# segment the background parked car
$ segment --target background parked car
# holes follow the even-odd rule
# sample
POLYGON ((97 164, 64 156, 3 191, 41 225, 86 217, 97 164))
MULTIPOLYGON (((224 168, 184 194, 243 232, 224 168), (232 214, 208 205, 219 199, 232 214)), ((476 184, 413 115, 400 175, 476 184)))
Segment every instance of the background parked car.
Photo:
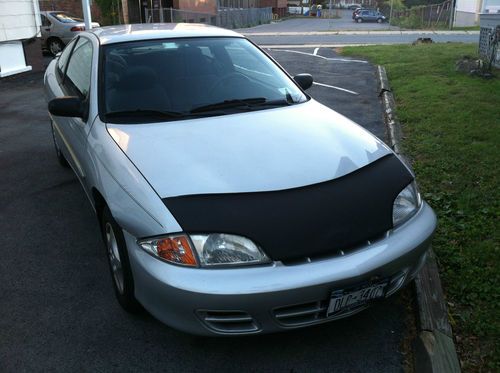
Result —
POLYGON ((372 9, 358 7, 356 8, 355 8, 352 14, 352 19, 355 19, 356 15, 363 10, 370 10, 372 9))
POLYGON ((363 9, 355 14, 354 19, 355 21, 359 23, 366 22, 375 22, 382 23, 386 21, 386 17, 381 13, 375 10, 371 10, 363 9))
MULTIPOLYGON (((59 11, 46 11, 41 13, 42 24, 41 29, 42 45, 53 55, 55 55, 61 51, 64 47, 75 35, 77 33, 85 30, 85 25, 83 19, 72 16, 67 13, 59 11)), ((99 23, 92 23, 92 27, 99 27, 99 23)))

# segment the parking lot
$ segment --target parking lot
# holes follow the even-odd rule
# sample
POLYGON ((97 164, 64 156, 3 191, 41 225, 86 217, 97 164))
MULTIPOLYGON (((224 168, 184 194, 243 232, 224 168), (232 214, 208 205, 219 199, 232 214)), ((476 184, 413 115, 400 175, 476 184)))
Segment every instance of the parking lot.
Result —
MULTIPOLYGON (((248 337, 218 338, 194 337, 168 328, 146 313, 140 316, 132 316, 124 312, 115 301, 104 248, 99 238, 99 229, 83 190, 72 172, 59 166, 54 153, 43 91, 41 74, 32 74, 0 81, 0 243, 2 258, 0 262, 0 371, 183 371, 237 371, 312 372, 400 372, 404 369, 412 318, 408 305, 409 291, 394 296, 353 317, 314 327, 280 334, 248 337)), ((343 59, 332 50, 311 48, 298 50, 282 49, 266 50, 292 75, 303 72, 312 73, 316 83, 308 92, 316 99, 354 120, 383 139, 384 131, 374 66, 362 61, 343 59)))
POLYGON ((309 17, 293 18, 285 20, 243 29, 239 29, 238 32, 246 33, 261 32, 279 33, 282 32, 312 32, 317 31, 322 32, 326 31, 353 30, 359 31, 384 30, 399 30, 398 26, 392 26, 387 22, 382 23, 372 22, 357 23, 352 18, 353 10, 345 10, 339 9, 334 11, 338 12, 339 18, 323 18, 309 17))

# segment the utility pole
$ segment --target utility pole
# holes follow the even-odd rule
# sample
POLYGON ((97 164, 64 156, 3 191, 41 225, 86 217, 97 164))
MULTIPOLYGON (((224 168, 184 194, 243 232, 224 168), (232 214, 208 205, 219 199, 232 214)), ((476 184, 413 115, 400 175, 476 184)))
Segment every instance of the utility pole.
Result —
POLYGON ((122 7, 122 11, 124 24, 129 24, 129 20, 128 5, 128 0, 121 0, 122 7))
POLYGON ((390 24, 392 23, 392 19, 393 7, 393 0, 391 0, 390 6, 390 10, 389 23, 390 24))
POLYGON ((453 28, 454 19, 455 11, 455 0, 451 0, 450 18, 450 20, 449 29, 452 30, 453 28))
POLYGON ((92 24, 90 8, 89 0, 82 0, 83 15, 84 15, 85 28, 86 30, 90 30, 92 28, 92 24))

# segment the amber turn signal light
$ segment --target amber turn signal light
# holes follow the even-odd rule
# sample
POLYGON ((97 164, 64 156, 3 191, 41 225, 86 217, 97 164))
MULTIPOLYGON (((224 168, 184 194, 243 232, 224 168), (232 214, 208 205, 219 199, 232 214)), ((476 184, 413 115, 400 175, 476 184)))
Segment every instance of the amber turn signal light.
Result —
POLYGON ((185 235, 180 234, 169 236, 142 240, 138 242, 141 247, 151 254, 171 263, 187 266, 191 266, 196 267, 198 264, 194 251, 191 246, 189 238, 185 235))
POLYGON ((170 262, 191 266, 197 266, 197 261, 189 242, 188 238, 185 236, 174 236, 172 237, 164 238, 157 241, 157 250, 158 256, 170 262))

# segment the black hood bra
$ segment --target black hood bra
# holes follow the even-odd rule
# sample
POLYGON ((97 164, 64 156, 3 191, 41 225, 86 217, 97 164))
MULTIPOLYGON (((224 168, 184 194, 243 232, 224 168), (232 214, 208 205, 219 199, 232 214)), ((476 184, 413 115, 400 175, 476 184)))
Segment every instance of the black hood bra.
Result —
POLYGON ((164 203, 177 220, 186 233, 228 233, 244 236, 251 239, 260 246, 272 260, 290 260, 313 256, 334 254, 341 250, 346 250, 379 236, 392 228, 392 209, 395 198, 413 179, 412 175, 395 155, 389 154, 353 172, 336 179, 302 187, 276 191, 237 193, 188 195, 162 199, 164 203))

